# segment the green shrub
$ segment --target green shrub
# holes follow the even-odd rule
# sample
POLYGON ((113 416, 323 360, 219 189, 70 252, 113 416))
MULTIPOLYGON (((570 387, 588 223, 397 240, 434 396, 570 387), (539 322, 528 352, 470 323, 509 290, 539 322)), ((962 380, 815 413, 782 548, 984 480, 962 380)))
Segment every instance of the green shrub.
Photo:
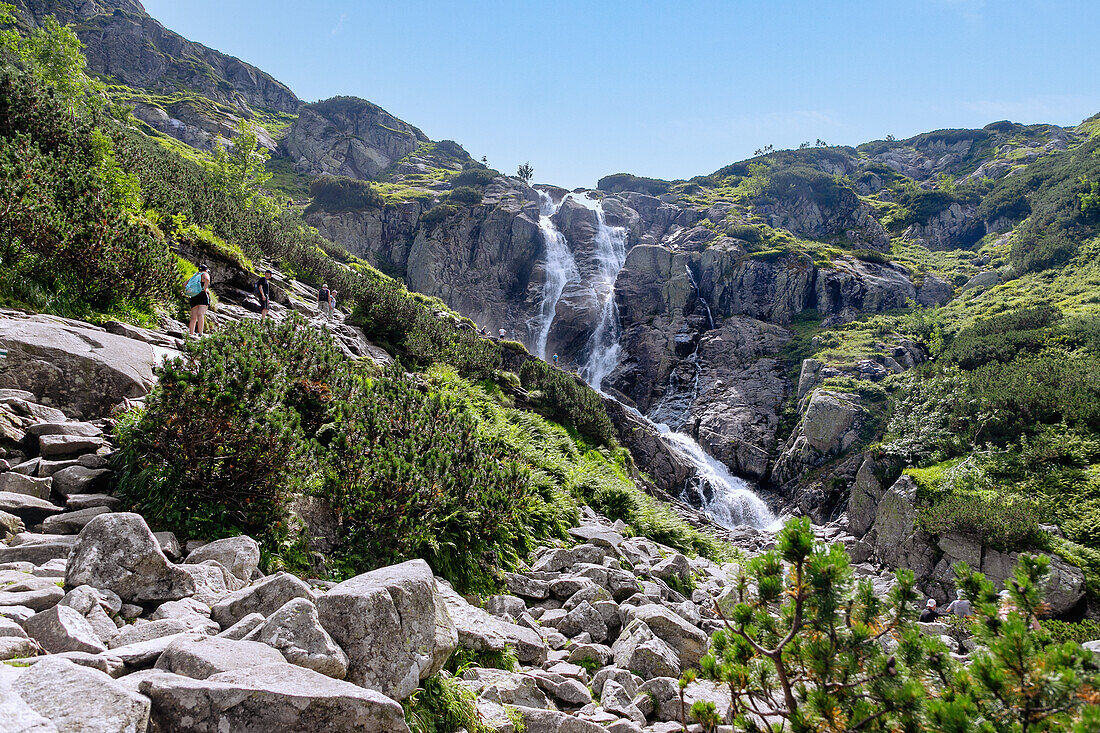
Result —
POLYGON ((1037 509, 1033 503, 1023 499, 1013 499, 997 495, 969 494, 955 493, 920 510, 919 523, 922 529, 933 534, 960 532, 978 537, 985 545, 1007 552, 1046 546, 1047 537, 1040 529, 1037 509))
POLYGON ((492 590, 497 569, 512 567, 533 544, 523 516, 533 491, 530 474, 497 442, 480 437, 477 419, 467 404, 452 395, 422 390, 399 369, 390 369, 381 380, 353 374, 333 387, 340 398, 332 401, 325 416, 327 449, 323 456, 324 484, 320 492, 336 510, 344 530, 335 555, 349 569, 384 565, 419 556, 460 589, 492 590))
POLYGON ((482 192, 475 188, 468 186, 462 186, 452 189, 447 196, 447 200, 463 206, 475 206, 481 203, 483 196, 482 192))
POLYGON ((484 167, 478 166, 468 168, 454 175, 449 181, 456 187, 484 187, 490 184, 495 180, 497 176, 496 172, 484 167))
POLYGON ((474 667, 497 669, 508 671, 517 671, 519 667, 519 661, 514 650, 510 645, 506 645, 503 650, 498 651, 490 650, 473 650, 460 646, 449 657, 444 668, 456 676, 461 676, 466 669, 474 667))
POLYGON ((244 532, 260 538, 271 537, 273 529, 282 526, 286 498, 301 478, 306 429, 313 418, 303 414, 307 394, 331 381, 339 356, 334 344, 298 317, 284 321, 242 324, 216 336, 188 343, 181 358, 167 362, 159 371, 159 380, 144 409, 132 413, 119 425, 119 497, 152 525, 177 532, 182 537, 212 539, 244 532))
POLYGON ((732 224, 726 227, 725 232, 730 237, 752 243, 758 243, 763 241, 764 235, 760 227, 758 226, 746 224, 732 224))
POLYGON ((425 227, 430 228, 435 226, 458 213, 457 207, 449 204, 439 204, 424 213, 420 218, 420 224, 425 227))
POLYGON ((138 307, 149 312, 154 301, 167 297, 177 287, 174 263, 163 236, 132 208, 136 202, 137 182, 118 165, 114 140, 95 128, 96 112, 86 118, 72 112, 54 92, 40 88, 30 76, 0 70, 0 198, 5 208, 0 224, 0 285, 7 284, 8 298, 37 291, 45 296, 45 310, 78 317, 138 307))
POLYGON ((375 209, 380 209, 383 205, 382 197, 369 182, 342 176, 330 176, 326 175, 314 179, 309 186, 309 191, 312 201, 306 213, 316 210, 334 213, 375 209))
POLYGON ((490 733, 490 729, 483 723, 475 707, 473 693, 447 673, 440 673, 424 681, 423 685, 402 702, 407 723, 413 733, 455 733, 461 729, 469 733, 490 733))
POLYGON ((520 375, 524 388, 533 391, 537 390, 541 395, 538 405, 552 418, 576 427, 582 433, 603 444, 612 444, 615 440, 614 428, 599 395, 573 376, 540 360, 530 359, 523 364, 520 375))
POLYGON ((1044 630, 1049 633, 1053 644, 1061 644, 1069 642, 1082 644, 1091 641, 1100 639, 1100 621, 1093 619, 1087 619, 1077 622, 1068 622, 1052 619, 1041 619, 1040 623, 1044 630))

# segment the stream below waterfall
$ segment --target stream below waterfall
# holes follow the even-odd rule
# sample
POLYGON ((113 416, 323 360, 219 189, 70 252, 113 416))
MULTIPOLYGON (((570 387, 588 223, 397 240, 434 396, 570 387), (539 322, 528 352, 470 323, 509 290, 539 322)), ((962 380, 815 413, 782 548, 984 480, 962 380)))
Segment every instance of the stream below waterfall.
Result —
MULTIPOLYGON (((546 278, 542 289, 539 313, 531 324, 534 340, 531 351, 545 360, 548 341, 562 294, 569 284, 591 288, 596 305, 595 317, 578 372, 589 385, 606 397, 615 399, 601 390, 604 381, 619 362, 621 329, 615 294, 616 281, 626 259, 627 229, 607 224, 601 202, 586 195, 570 193, 556 205, 548 193, 540 190, 540 227, 546 246, 545 272, 546 278), (592 256, 596 264, 595 272, 584 283, 568 239, 557 227, 552 218, 567 197, 594 212, 596 221, 592 256)), ((718 524, 731 529, 741 525, 749 525, 761 529, 777 529, 777 519, 746 481, 731 474, 725 465, 713 458, 689 434, 675 431, 628 406, 630 411, 651 425, 659 434, 668 447, 695 468, 695 475, 683 489, 681 497, 685 503, 700 507, 718 524)), ((708 305, 704 302, 710 328, 715 326, 708 305)), ((698 293, 690 268, 687 274, 698 293)))

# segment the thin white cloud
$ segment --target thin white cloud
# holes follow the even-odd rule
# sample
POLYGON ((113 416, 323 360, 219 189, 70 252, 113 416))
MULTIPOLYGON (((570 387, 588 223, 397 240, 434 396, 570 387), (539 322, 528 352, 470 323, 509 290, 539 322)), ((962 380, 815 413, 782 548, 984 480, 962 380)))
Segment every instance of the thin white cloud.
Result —
POLYGON ((934 4, 947 9, 958 14, 961 18, 971 23, 977 23, 983 20, 986 3, 985 0, 931 0, 934 4))
POLYGON ((331 30, 331 35, 335 36, 341 32, 346 19, 346 14, 341 14, 336 24, 331 30))

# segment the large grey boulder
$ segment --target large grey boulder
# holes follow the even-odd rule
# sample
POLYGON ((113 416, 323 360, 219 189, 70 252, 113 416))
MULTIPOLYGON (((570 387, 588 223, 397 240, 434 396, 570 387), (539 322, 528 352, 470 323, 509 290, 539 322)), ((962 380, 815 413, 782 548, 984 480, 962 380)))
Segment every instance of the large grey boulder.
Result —
POLYGON ((62 605, 56 605, 51 608, 37 613, 24 623, 25 631, 50 653, 58 653, 72 651, 80 651, 94 653, 106 651, 107 647, 100 639, 87 619, 75 609, 62 605))
POLYGON ((57 727, 48 719, 38 713, 23 700, 21 696, 12 689, 12 685, 24 670, 0 664, 0 720, 4 721, 5 729, 11 733, 57 733, 57 727))
POLYGON ((316 601, 322 625, 349 657, 348 680, 400 700, 412 693, 420 681, 436 674, 457 645, 457 632, 430 568, 423 560, 413 560, 357 576, 337 585, 316 601))
POLYGON ((152 700, 152 721, 162 730, 180 733, 312 733, 319 731, 334 733, 409 733, 400 704, 373 690, 365 689, 286 662, 215 674, 203 681, 172 674, 151 675, 141 682, 140 690, 152 700))
POLYGON ((196 581, 191 575, 168 561, 142 516, 131 513, 108 513, 95 517, 83 529, 69 559, 66 574, 66 587, 73 587, 85 584, 112 591, 125 601, 136 603, 160 602, 179 599, 196 593, 196 581))
POLYGON ((625 607, 625 620, 628 625, 635 620, 641 620, 658 637, 676 651, 681 669, 685 669, 698 666, 700 660, 707 650, 708 638, 707 634, 664 606, 655 604, 647 604, 635 607, 625 607))
POLYGON ((38 401, 59 408, 68 415, 87 418, 109 414, 111 408, 128 398, 138 398, 147 394, 156 380, 152 371, 158 360, 158 353, 147 343, 107 333, 102 330, 46 316, 32 316, 18 319, 0 318, 0 347, 8 351, 5 368, 0 374, 0 387, 19 387, 38 395, 38 401))
POLYGON ((909 475, 903 475, 883 494, 876 509, 875 519, 871 529, 876 558, 887 567, 906 567, 912 569, 917 579, 930 576, 933 570, 933 548, 927 534, 918 528, 917 485, 909 475))
POLYGON ((257 570, 260 560, 260 549, 258 543, 252 538, 245 535, 222 539, 205 544, 189 554, 185 562, 187 564, 197 564, 212 560, 216 561, 228 569, 234 575, 244 581, 250 581, 257 570))
POLYGON ((615 666, 628 670, 647 680, 657 677, 678 677, 680 673, 679 654, 670 645, 660 638, 640 619, 636 619, 627 625, 612 647, 615 666))
POLYGON ((289 662, 321 673, 336 679, 343 679, 347 673, 348 657, 321 625, 315 605, 309 599, 297 598, 287 603, 268 618, 250 638, 268 645, 280 651, 289 662))
POLYGON ((102 671, 78 665, 69 660, 54 658, 41 661, 24 670, 10 687, 30 707, 53 723, 59 732, 104 733, 145 733, 149 723, 150 703, 146 697, 127 689, 102 671))
POLYGON ((281 572, 263 579, 256 584, 231 593, 214 603, 212 610, 212 617, 225 630, 250 614, 259 613, 266 617, 272 614, 288 602, 296 598, 316 599, 317 594, 303 581, 287 573, 281 572))
POLYGON ((279 651, 265 644, 252 641, 237 641, 216 637, 193 637, 181 636, 166 647, 157 661, 155 668, 197 679, 205 679, 219 673, 270 664, 282 663, 286 661, 279 651))
POLYGON ((515 709, 523 720, 527 733, 606 733, 606 729, 599 724, 561 712, 554 710, 544 710, 519 706, 515 706, 515 709))
POLYGON ((471 605, 455 591, 446 581, 437 580, 438 590, 446 605, 449 614, 457 630, 458 646, 474 651, 503 651, 506 646, 511 646, 522 663, 540 665, 545 662, 549 651, 546 643, 538 633, 529 628, 508 622, 492 615, 485 610, 471 605))
POLYGON ((857 538, 864 536, 874 523, 879 500, 881 499, 884 490, 875 473, 876 464, 872 458, 866 458, 857 472, 850 491, 848 507, 848 531, 857 538))

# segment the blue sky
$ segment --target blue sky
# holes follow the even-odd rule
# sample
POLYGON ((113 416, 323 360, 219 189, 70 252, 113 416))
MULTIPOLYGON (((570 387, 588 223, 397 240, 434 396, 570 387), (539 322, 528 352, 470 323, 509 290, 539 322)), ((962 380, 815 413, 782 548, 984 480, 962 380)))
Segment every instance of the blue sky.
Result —
POLYGON ((663 178, 684 178, 708 173, 769 143, 781 149, 821 138, 831 144, 855 144, 893 134, 900 138, 944 127, 978 127, 999 119, 1072 125, 1100 111, 1100 80, 1096 54, 1100 4, 1094 0, 673 0, 441 1, 144 0, 149 13, 180 34, 251 62, 286 84, 306 102, 345 94, 366 98, 421 129, 433 139, 453 139, 500 170, 510 172, 526 160, 535 168, 535 180, 569 187, 592 186, 601 175, 622 171, 663 178))

